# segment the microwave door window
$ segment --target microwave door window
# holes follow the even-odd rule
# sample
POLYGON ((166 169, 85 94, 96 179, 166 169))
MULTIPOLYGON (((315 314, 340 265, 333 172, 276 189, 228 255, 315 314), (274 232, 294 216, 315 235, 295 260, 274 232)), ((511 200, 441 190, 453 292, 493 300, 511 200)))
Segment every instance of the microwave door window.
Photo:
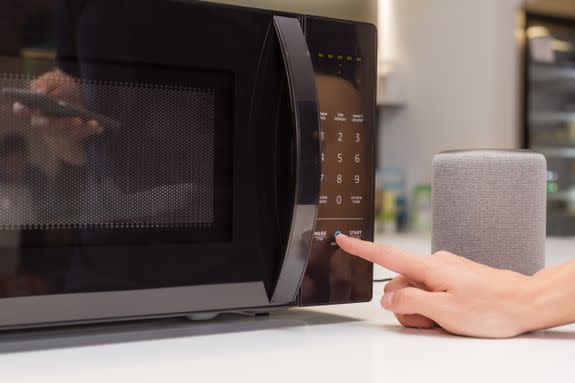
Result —
MULTIPOLYGON (((216 153, 217 140, 226 140, 226 135, 218 131, 216 112, 221 103, 217 99, 223 85, 200 87, 153 83, 148 80, 165 78, 160 68, 143 68, 137 72, 145 80, 121 83, 110 81, 83 80, 59 70, 44 73, 37 77, 12 76, 0 78, 0 87, 7 98, 13 98, 14 125, 23 123, 22 115, 30 114, 29 127, 12 132, 0 140, 0 173, 5 196, 0 230, 55 229, 95 230, 100 229, 207 229, 217 227, 215 201, 226 199, 226 190, 221 187, 228 179, 217 173, 219 163, 229 161, 229 153, 216 153), (29 89, 52 86, 52 94, 38 96, 29 89), (24 133, 34 134, 34 143, 24 133)), ((93 72, 113 70, 104 64, 85 65, 93 72)), ((222 230, 220 239, 225 240, 229 234, 222 230)), ((223 82, 216 78, 213 83, 223 82)))
POLYGON ((209 228, 215 225, 216 171, 215 145, 216 137, 215 119, 217 94, 215 89, 154 85, 142 83, 122 84, 83 81, 63 73, 49 72, 35 78, 0 78, 0 87, 5 90, 23 90, 22 95, 16 95, 14 103, 21 113, 40 114, 30 118, 30 128, 38 136, 33 143, 19 130, 0 139, 0 172, 5 198, 0 229, 7 230, 46 229, 85 229, 209 228), (68 95, 36 100, 34 106, 20 105, 29 101, 24 90, 49 82, 55 87, 67 87, 68 95), (16 201, 12 195, 22 196, 16 201))

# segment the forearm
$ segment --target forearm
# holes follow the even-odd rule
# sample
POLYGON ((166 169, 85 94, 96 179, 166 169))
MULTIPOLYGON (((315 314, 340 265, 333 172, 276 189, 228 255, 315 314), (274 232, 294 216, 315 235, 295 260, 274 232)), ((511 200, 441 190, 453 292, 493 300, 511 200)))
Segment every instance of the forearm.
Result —
POLYGON ((532 317, 528 319, 528 330, 536 330, 554 327, 571 323, 575 323, 575 260, 563 265, 543 270, 532 277, 530 284, 531 288, 529 305, 530 304, 532 308, 532 317))

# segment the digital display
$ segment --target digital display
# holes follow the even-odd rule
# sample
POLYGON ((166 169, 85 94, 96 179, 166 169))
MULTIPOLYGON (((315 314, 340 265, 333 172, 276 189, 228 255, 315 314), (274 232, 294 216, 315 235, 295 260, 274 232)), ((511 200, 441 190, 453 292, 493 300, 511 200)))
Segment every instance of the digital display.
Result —
MULTIPOLYGON (((363 61, 362 57, 357 57, 346 55, 348 56, 338 55, 337 58, 339 60, 344 60, 345 56, 345 60, 349 62, 353 62, 354 61, 359 63, 363 61)), ((330 53, 326 55, 325 53, 321 52, 317 53, 318 58, 323 59, 329 58, 330 59, 334 59, 335 55, 330 53)))

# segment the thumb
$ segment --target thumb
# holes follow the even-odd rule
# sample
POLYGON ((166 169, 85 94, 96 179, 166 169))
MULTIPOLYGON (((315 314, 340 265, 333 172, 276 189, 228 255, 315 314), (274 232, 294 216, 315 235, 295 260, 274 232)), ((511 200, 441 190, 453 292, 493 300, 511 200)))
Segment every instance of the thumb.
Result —
POLYGON ((449 297, 448 293, 442 292, 430 292, 413 287, 406 287, 384 295, 381 301, 381 305, 386 309, 395 313, 404 315, 415 314, 422 315, 437 322, 442 312, 445 312, 449 297))

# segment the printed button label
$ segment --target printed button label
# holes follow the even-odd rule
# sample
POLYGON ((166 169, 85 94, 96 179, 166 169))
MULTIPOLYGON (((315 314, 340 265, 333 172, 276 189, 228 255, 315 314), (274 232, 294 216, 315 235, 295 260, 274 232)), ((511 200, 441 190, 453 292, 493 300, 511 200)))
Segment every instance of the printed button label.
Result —
POLYGON ((351 203, 355 205, 357 205, 361 204, 362 200, 362 196, 351 196, 351 203))
POLYGON ((347 119, 343 113, 337 113, 337 114, 334 119, 336 121, 344 122, 348 120, 347 119))

